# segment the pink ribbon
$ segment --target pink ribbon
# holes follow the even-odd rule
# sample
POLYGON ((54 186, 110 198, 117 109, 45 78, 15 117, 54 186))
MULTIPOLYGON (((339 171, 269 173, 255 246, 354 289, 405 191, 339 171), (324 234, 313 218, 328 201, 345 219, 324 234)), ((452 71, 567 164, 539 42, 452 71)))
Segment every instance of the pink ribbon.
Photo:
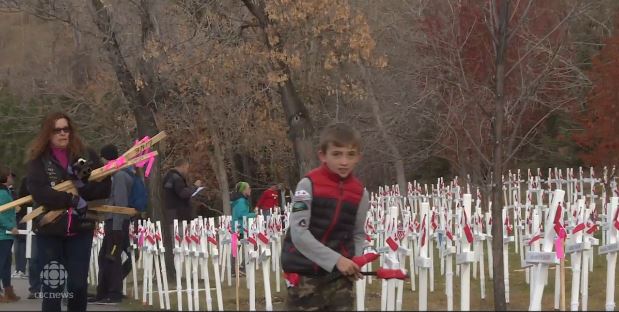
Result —
POLYGON ((560 202, 555 213, 554 222, 554 229, 558 236, 555 242, 555 246, 557 257, 558 259, 562 259, 565 257, 563 248, 563 244, 564 240, 567 236, 566 232, 564 228, 561 224, 562 208, 560 202))
MULTIPOLYGON (((136 157, 147 155, 149 155, 150 156, 146 159, 140 162, 136 163, 136 167, 141 168, 142 168, 146 165, 147 167, 145 171, 145 177, 149 177, 154 161, 155 155, 151 151, 149 147, 148 147, 143 150, 136 155, 136 157)), ((149 136, 145 136, 145 137, 138 141, 138 140, 135 141, 134 146, 140 144, 146 143, 151 140, 149 136)))
POLYGON ((422 222, 422 226, 421 224, 422 229, 421 246, 422 248, 425 245, 426 241, 426 226, 425 222, 426 218, 426 215, 424 215, 422 222))
POLYGON ((108 161, 104 167, 105 170, 107 170, 121 167, 127 162, 125 157, 121 155, 121 156, 116 159, 108 161))
POLYGON ((74 234, 70 232, 71 227, 72 219, 72 214, 73 208, 71 207, 69 207, 68 212, 67 230, 67 236, 71 236, 74 234))
POLYGON ((232 255, 235 259, 237 257, 238 247, 238 240, 237 233, 233 233, 231 239, 231 245, 232 255))

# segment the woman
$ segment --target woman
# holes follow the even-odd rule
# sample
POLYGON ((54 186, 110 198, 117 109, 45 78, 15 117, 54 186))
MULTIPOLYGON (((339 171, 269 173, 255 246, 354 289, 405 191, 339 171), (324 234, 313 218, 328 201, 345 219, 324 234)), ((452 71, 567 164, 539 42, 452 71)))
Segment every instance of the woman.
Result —
POLYGON ((235 191, 231 197, 232 213, 232 221, 235 229, 242 235, 243 231, 243 217, 252 218, 256 217, 255 213, 250 212, 250 201, 251 189, 250 185, 246 182, 238 182, 235 187, 235 191))
MULTIPOLYGON (((16 296, 11 283, 12 248, 14 237, 17 233, 16 222, 16 210, 13 208, 0 212, 0 276, 4 289, 4 295, 0 295, 0 302, 11 302, 18 301, 21 297, 16 296), (7 234, 7 230, 11 232, 11 234, 7 234)), ((14 201, 8 188, 9 172, 0 165, 0 205, 1 205, 14 201)))
MULTIPOLYGON (((232 195, 231 199, 232 211, 232 223, 233 227, 239 235, 239 239, 244 237, 243 222, 243 217, 254 218, 257 214, 250 212, 250 201, 251 189, 250 185, 246 182, 238 182, 235 187, 235 191, 232 195)), ((244 274, 244 265, 241 263, 239 267, 241 274, 244 274)), ((236 267, 234 264, 232 267, 232 274, 236 277, 236 267)), ((235 263, 236 260, 233 258, 231 253, 231 262, 235 263)))
POLYGON ((43 296, 42 311, 61 311, 61 298, 68 298, 68 311, 86 311, 87 301, 87 280, 95 220, 87 213, 87 201, 109 197, 111 186, 110 177, 98 182, 88 182, 89 168, 101 167, 101 162, 97 154, 84 146, 71 119, 64 113, 52 113, 45 116, 38 135, 32 143, 28 152, 28 165, 27 186, 36 203, 45 207, 45 213, 35 218, 33 223, 37 241, 41 271, 42 290, 43 296), (53 186, 70 179, 77 190, 77 194, 54 190, 53 186), (59 217, 52 217, 53 213, 61 212, 59 217), (67 293, 62 293, 66 285, 67 293))

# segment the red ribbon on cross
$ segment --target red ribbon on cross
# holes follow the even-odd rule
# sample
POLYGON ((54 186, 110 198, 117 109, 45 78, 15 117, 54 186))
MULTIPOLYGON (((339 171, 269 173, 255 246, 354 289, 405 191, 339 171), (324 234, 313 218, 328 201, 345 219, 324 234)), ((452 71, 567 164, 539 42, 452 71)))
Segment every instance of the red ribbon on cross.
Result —
POLYGON ((470 227, 468 223, 468 219, 467 217, 466 210, 463 209, 462 212, 463 212, 464 222, 464 228, 463 226, 464 233, 469 244, 473 242, 473 235, 470 227))
POLYGON ((572 232, 574 234, 579 232, 585 229, 585 224, 583 223, 579 223, 581 224, 576 225, 572 232))
POLYGON ((588 227, 589 227, 587 231, 585 232, 588 234, 592 234, 598 231, 598 227, 597 224, 593 223, 588 223, 588 227))
POLYGON ((155 244, 155 240, 154 240, 152 235, 149 232, 146 236, 146 240, 151 244, 155 244))
POLYGON ((405 232, 403 227, 402 226, 398 226, 397 232, 396 233, 397 239, 401 241, 402 240, 403 240, 405 236, 405 232))
POLYGON ((184 237, 187 243, 191 243, 191 235, 190 237, 189 233, 187 229, 184 234, 185 234, 184 237))
POLYGON ((446 236, 452 241, 454 241, 453 236, 454 235, 450 232, 452 231, 446 230, 446 236))
POLYGON ((257 238, 258 236, 258 238, 262 243, 267 244, 269 243, 269 240, 267 236, 263 233, 258 233, 257 238))
POLYGON ((399 247, 399 245, 391 236, 387 238, 386 242, 389 246, 392 251, 397 251, 399 247))
POLYGON ((192 235, 191 238, 193 242, 194 240, 194 243, 199 244, 200 242, 200 236, 196 235, 192 235))
POLYGON ((509 216, 507 214, 504 224, 506 227, 506 229, 508 236, 512 234, 513 232, 513 226, 511 224, 509 216))
POLYGON ((534 236, 529 240, 528 244, 529 246, 533 244, 536 241, 542 238, 542 235, 540 234, 538 234, 534 236))
POLYGON ((216 239, 214 239, 216 238, 212 236, 208 236, 207 239, 208 242, 216 246, 218 245, 218 243, 216 239))

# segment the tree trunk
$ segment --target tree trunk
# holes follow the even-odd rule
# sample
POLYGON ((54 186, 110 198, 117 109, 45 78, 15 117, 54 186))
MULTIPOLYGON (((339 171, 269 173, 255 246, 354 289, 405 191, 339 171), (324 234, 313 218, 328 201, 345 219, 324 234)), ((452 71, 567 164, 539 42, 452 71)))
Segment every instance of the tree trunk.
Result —
POLYGON ((224 154, 222 147, 222 142, 216 127, 217 124, 213 118, 213 110, 212 103, 208 102, 204 105, 206 109, 204 116, 207 130, 211 140, 211 145, 207 149, 207 154, 213 170, 216 176, 221 194, 224 215, 231 215, 231 208, 229 188, 229 183, 227 175, 224 154))
POLYGON ((493 281, 494 298, 495 310, 500 311, 506 310, 505 290, 503 264, 503 225, 502 212, 503 206, 501 193, 502 191, 502 182, 500 178, 503 171, 503 129, 505 100, 504 95, 505 71, 505 53, 507 42, 508 14, 508 9, 509 1, 501 1, 499 8, 499 26, 497 39, 496 58, 496 92, 494 116, 493 130, 493 174, 491 179, 493 204, 492 202, 492 208, 493 264, 493 270, 494 274, 493 281))
MULTIPOLYGON (((314 146, 312 141, 314 132, 313 126, 307 109, 300 99, 293 83, 290 69, 285 63, 276 61, 272 64, 274 69, 282 71, 288 78, 285 82, 279 84, 278 90, 289 128, 289 138, 292 142, 298 169, 300 176, 308 172, 318 164, 314 146)), ((271 23, 265 11, 265 5, 264 1, 241 0, 252 15, 257 19, 262 31, 263 41, 268 49, 273 52, 281 52, 283 42, 280 40, 276 45, 272 45, 267 35, 267 29, 271 23)))
MULTIPOLYGON (((116 34, 112 29, 111 14, 100 0, 90 0, 96 12, 93 17, 99 31, 104 35, 103 44, 115 73, 120 87, 124 97, 132 111, 136 121, 138 137, 153 136, 159 132, 152 107, 151 101, 157 101, 163 95, 155 96, 157 90, 161 90, 158 80, 155 76, 150 61, 140 60, 139 69, 149 72, 141 75, 148 82, 142 87, 138 87, 122 53, 116 34)), ((171 224, 173 220, 164 220, 160 188, 161 184, 160 163, 159 159, 164 155, 160 155, 154 163, 147 181, 150 196, 149 215, 152 220, 161 220, 163 224, 171 224)), ((146 23, 142 17, 143 35, 142 40, 143 44, 158 32, 155 23, 150 22, 146 23)), ((169 271, 173 265, 171 258, 166 257, 166 265, 169 271)), ((164 237, 171 237, 171 233, 167 233, 168 227, 162 226, 164 237)), ((166 250, 172 250, 170 240, 164 240, 166 250)), ((146 19, 151 21, 150 10, 146 10, 146 19)))
POLYGON ((384 142, 392 155, 392 159, 396 174, 397 181, 401 195, 406 197, 408 188, 406 178, 403 158, 393 139, 389 134, 381 118, 380 111, 380 106, 375 94, 366 68, 362 65, 359 66, 363 74, 365 85, 368 90, 368 100, 372 109, 372 112, 375 119, 378 130, 384 142))
MULTIPOLYGON (((302 176, 318 165, 316 154, 316 149, 312 141, 314 132, 313 126, 308 112, 306 108, 299 98, 291 78, 289 78, 279 89, 284 110, 289 126, 289 139, 293 142, 295 157, 297 161, 297 165, 300 175, 302 176)), ((291 77, 290 71, 286 69, 288 77, 291 77)))
POLYGON ((227 143, 227 140, 224 140, 224 146, 226 158, 230 164, 230 169, 231 181, 234 183, 239 180, 238 173, 238 168, 237 168, 234 156, 233 148, 231 144, 227 143))

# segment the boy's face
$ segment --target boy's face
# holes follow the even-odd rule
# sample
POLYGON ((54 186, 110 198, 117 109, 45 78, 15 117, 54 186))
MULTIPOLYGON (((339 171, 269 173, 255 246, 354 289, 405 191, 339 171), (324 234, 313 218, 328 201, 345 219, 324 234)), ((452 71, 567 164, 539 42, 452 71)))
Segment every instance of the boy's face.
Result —
POLYGON ((319 158, 321 162, 326 164, 329 169, 343 178, 347 177, 353 170, 361 157, 358 149, 350 145, 343 147, 337 147, 330 143, 329 144, 325 152, 319 151, 319 158))

